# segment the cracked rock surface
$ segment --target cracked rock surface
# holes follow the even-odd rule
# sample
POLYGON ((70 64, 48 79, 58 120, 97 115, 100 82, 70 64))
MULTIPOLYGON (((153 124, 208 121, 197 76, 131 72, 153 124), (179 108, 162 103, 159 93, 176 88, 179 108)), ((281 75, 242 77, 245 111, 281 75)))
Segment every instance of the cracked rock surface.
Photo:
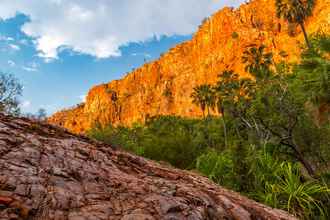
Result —
POLYGON ((244 220, 255 219, 296 219, 285 212, 267 207, 216 185, 206 178, 190 172, 174 169, 119 150, 114 149, 110 146, 90 140, 81 136, 77 136, 59 128, 21 118, 17 118, 0 115, 0 220, 11 219, 60 220, 105 220, 109 219, 138 220, 152 220, 161 219, 176 220, 187 219, 191 220, 208 219, 240 219, 244 220))

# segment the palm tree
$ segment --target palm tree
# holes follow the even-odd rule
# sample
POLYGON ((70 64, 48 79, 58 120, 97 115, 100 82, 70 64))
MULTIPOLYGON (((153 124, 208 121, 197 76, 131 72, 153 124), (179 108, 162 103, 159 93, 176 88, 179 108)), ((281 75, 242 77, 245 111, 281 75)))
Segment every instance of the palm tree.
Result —
POLYGON ((225 147, 227 146, 227 131, 226 120, 225 111, 226 105, 229 101, 229 103, 233 102, 236 98, 236 94, 239 89, 238 87, 239 79, 239 75, 230 70, 231 71, 225 71, 217 77, 219 77, 219 78, 218 82, 214 88, 216 96, 216 105, 218 113, 221 115, 223 126, 224 131, 225 147))
POLYGON ((203 117, 205 117, 205 111, 207 108, 208 116, 210 115, 210 109, 213 109, 215 106, 215 94, 213 90, 211 85, 207 84, 205 84, 195 87, 193 92, 191 95, 192 100, 193 98, 193 103, 197 105, 198 106, 200 106, 203 113, 203 117))
POLYGON ((248 78, 240 78, 238 74, 231 70, 229 71, 225 71, 218 76, 219 80, 214 88, 216 96, 216 105, 218 113, 221 115, 224 131, 225 144, 227 145, 227 138, 226 117, 225 113, 228 113, 235 117, 239 111, 239 114, 244 114, 248 101, 254 96, 255 90, 255 82, 248 78))
POLYGON ((273 63, 273 55, 271 52, 267 53, 265 51, 266 47, 264 45, 260 45, 258 48, 257 45, 253 44, 254 45, 250 45, 250 47, 243 52, 242 61, 246 65, 245 70, 250 73, 258 80, 266 78, 270 76, 270 67, 273 63))
POLYGON ((306 43, 309 48, 311 48, 311 44, 310 44, 304 24, 305 21, 307 17, 309 17, 312 13, 313 8, 315 4, 315 0, 276 0, 276 4, 277 16, 279 18, 283 18, 289 22, 299 24, 303 32, 306 43))

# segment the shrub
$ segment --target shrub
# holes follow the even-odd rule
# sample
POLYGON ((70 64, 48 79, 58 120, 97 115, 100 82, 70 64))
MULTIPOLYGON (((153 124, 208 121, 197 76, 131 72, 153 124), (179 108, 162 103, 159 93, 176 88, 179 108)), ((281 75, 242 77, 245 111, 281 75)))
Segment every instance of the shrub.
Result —
POLYGON ((305 181, 301 175, 300 168, 297 163, 285 162, 281 162, 277 160, 272 156, 267 153, 263 152, 257 158, 255 165, 251 170, 254 174, 254 180, 255 192, 251 195, 256 199, 273 207, 284 209, 291 213, 292 213, 301 218, 312 219, 310 218, 322 219, 326 219, 327 213, 326 208, 322 200, 324 196, 329 194, 329 189, 323 184, 315 180, 305 181))
POLYGON ((219 153, 214 150, 211 149, 199 157, 198 158, 196 164, 196 169, 203 174, 218 184, 224 186, 231 188, 231 189, 236 188, 235 184, 235 179, 234 166, 231 153, 229 152, 219 153))
POLYGON ((316 181, 310 181, 302 182, 301 180, 302 178, 298 168, 297 164, 283 163, 276 177, 279 180, 273 184, 268 184, 265 195, 269 197, 273 197, 274 204, 269 204, 275 207, 285 209, 290 212, 302 218, 311 219, 311 218, 322 219, 326 219, 327 213, 325 212, 325 208, 321 201, 321 196, 330 193, 329 189, 325 186, 316 181))

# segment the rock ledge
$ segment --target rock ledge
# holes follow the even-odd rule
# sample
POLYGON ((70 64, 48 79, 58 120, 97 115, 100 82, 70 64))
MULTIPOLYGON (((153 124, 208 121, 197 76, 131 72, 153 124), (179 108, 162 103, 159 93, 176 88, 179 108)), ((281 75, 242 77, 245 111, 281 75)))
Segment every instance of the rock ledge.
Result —
POLYGON ((167 167, 134 155, 114 149, 110 146, 90 140, 81 136, 77 136, 59 128, 21 118, 16 118, 0 115, 0 220, 11 219, 56 220, 72 220, 121 219, 125 220, 184 219, 247 219, 296 219, 285 212, 267 207, 214 184, 207 179, 196 174, 167 167))

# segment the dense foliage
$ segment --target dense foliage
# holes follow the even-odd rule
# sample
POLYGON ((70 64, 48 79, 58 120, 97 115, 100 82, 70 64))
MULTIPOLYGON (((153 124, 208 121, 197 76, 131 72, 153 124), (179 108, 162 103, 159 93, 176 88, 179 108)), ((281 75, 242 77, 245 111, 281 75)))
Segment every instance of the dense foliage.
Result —
POLYGON ((301 64, 295 65, 289 65, 284 63, 274 64, 271 54, 264 45, 258 47, 254 44, 243 53, 242 60, 246 66, 246 70, 251 73, 252 78, 240 78, 238 74, 230 70, 220 73, 217 85, 202 85, 195 88, 191 96, 194 104, 200 107, 202 112, 208 111, 202 119, 188 119, 171 116, 162 116, 151 118, 143 125, 136 125, 130 128, 109 126, 105 127, 96 126, 90 132, 90 136, 148 158, 165 162, 182 169, 194 169, 209 177, 214 182, 245 194, 259 201, 274 207, 286 210, 302 218, 311 219, 329 219, 330 195, 329 187, 330 181, 330 134, 329 114, 330 110, 330 67, 329 63, 330 47, 330 38, 321 34, 311 39, 312 48, 306 49, 302 56, 301 64), (210 114, 210 109, 216 110, 221 117, 210 114))

